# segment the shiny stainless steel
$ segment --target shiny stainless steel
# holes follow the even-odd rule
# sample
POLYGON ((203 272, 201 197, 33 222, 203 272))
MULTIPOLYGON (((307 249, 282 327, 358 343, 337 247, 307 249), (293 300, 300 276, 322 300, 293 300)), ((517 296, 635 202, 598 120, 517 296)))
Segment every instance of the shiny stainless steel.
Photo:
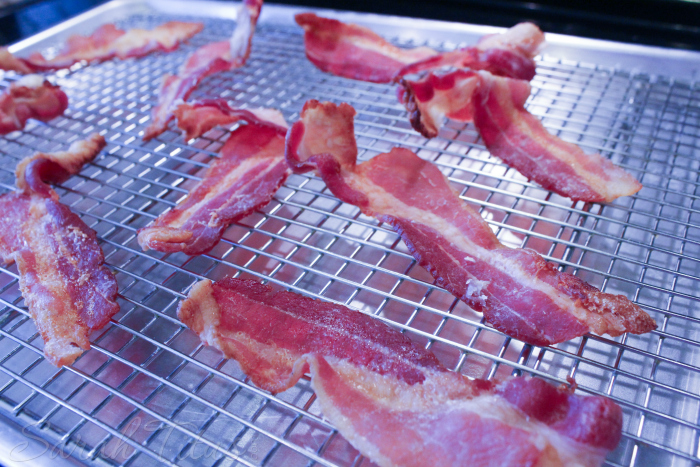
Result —
MULTIPOLYGON (((134 233, 184 196, 230 133, 219 129, 189 143, 173 130, 146 144, 139 139, 156 99, 161 74, 175 71, 185 55, 198 46, 227 37, 234 25, 235 4, 118 0, 13 46, 13 52, 49 51, 70 33, 86 32, 109 20, 124 26, 151 26, 182 15, 205 21, 206 29, 178 52, 59 71, 53 77, 68 93, 71 104, 67 114, 47 124, 35 123, 0 140, 0 185, 10 191, 16 161, 37 150, 52 151, 95 130, 105 135, 110 144, 100 157, 59 189, 61 199, 97 231, 108 262, 119 281, 122 310, 106 328, 93 336, 93 347, 71 367, 56 369, 43 359, 40 340, 21 300, 15 266, 2 268, 0 288, 0 412, 15 436, 3 437, 1 460, 18 463, 40 454, 102 465, 147 465, 156 462, 181 465, 369 465, 322 417, 307 379, 275 397, 251 385, 235 363, 206 347, 174 317, 177 303, 196 280, 233 274, 256 277, 310 296, 336 301, 377 316, 433 350, 446 365, 471 376, 492 377, 517 373, 538 375, 562 384, 574 376, 581 393, 609 395, 624 408, 624 439, 608 459, 608 465, 697 465, 700 393, 700 182, 700 86, 695 82, 700 54, 549 35, 550 47, 540 59, 528 107, 552 131, 591 150, 600 151, 638 176, 646 187, 636 196, 605 205, 574 203, 539 188, 488 155, 472 125, 449 122, 436 139, 426 141, 411 129, 392 87, 347 80, 319 72, 305 59, 301 31, 291 21, 296 9, 266 4, 247 67, 207 78, 193 97, 225 97, 240 105, 277 107, 293 122, 307 98, 350 102, 358 111, 356 129, 362 160, 400 144, 437 163, 468 202, 480 211, 506 245, 534 248, 561 267, 610 292, 626 294, 650 312, 660 326, 655 333, 617 338, 587 336, 548 349, 533 347, 503 336, 481 322, 480 316, 436 286, 391 230, 335 199, 315 176, 291 176, 269 206, 233 226, 212 253, 200 257, 140 251, 134 233), (24 451, 21 438, 31 443, 24 451)), ((322 13, 367 25, 401 45, 427 44, 448 49, 470 42, 495 28, 335 12, 322 13)), ((17 77, 7 72, 0 85, 6 86, 17 77)))

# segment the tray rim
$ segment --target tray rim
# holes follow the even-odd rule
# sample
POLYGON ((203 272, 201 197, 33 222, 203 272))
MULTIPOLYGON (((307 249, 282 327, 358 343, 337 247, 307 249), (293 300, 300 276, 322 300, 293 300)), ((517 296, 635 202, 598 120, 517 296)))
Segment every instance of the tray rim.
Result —
MULTIPOLYGON (((545 57, 563 60, 571 59, 574 54, 575 60, 593 67, 627 71, 631 73, 647 73, 653 79, 663 78, 689 80, 693 86, 700 78, 700 52, 588 38, 546 32, 547 47, 542 52, 545 57)), ((367 13, 266 3, 262 11, 260 23, 294 26, 293 14, 310 11, 346 22, 354 22, 377 30, 380 34, 390 32, 405 38, 423 42, 432 39, 468 43, 485 34, 501 32, 506 29, 500 27, 367 13)), ((37 50, 48 45, 47 42, 65 34, 77 31, 70 31, 87 22, 121 10, 129 14, 152 11, 163 14, 186 15, 235 20, 240 2, 225 3, 208 0, 197 0, 196 12, 192 8, 193 1, 181 0, 112 0, 8 47, 11 53, 37 50)))
MULTIPOLYGON (((550 45, 544 52, 545 56, 563 59, 570 58, 573 51, 576 61, 591 63, 594 67, 608 67, 658 76, 655 70, 660 69, 671 79, 687 79, 695 82, 700 76, 700 52, 648 46, 547 33, 547 40, 550 45)), ((292 15, 298 12, 312 11, 322 15, 375 28, 381 33, 408 28, 412 30, 401 35, 421 40, 434 34, 441 38, 456 35, 462 40, 501 31, 505 28, 432 20, 351 12, 327 9, 296 7, 266 3, 261 18, 261 24, 295 25, 292 15)), ((162 14, 190 14, 194 16, 235 20, 239 2, 223 3, 205 0, 198 3, 195 15, 192 10, 192 2, 180 0, 113 0, 88 11, 10 46, 10 51, 14 53, 43 48, 49 42, 91 21, 96 25, 104 22, 95 20, 123 10, 128 16, 151 11, 162 14)), ((0 416, 0 461, 6 465, 16 465, 6 456, 11 450, 3 448, 19 439, 5 434, 9 432, 22 436, 17 430, 18 424, 4 416, 0 416)), ((55 465, 56 460, 48 458, 46 464, 55 465)))

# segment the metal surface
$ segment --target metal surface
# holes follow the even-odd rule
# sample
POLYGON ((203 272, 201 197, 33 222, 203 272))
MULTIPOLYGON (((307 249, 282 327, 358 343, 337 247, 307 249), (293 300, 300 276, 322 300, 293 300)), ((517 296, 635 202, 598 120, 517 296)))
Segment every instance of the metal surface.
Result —
MULTIPOLYGON (((192 98, 222 96, 240 105, 276 107, 292 122, 307 99, 347 101, 357 109, 356 132, 363 160, 399 144, 438 164, 466 201, 479 210, 505 244, 533 248, 560 266, 608 292, 623 293, 651 312, 660 329, 647 335, 615 338, 587 336, 544 350, 507 338, 482 323, 480 315, 433 284, 430 275, 417 265, 395 233, 351 206, 338 202, 316 176, 291 176, 267 207, 231 227, 211 253, 200 257, 140 251, 134 233, 184 196, 230 134, 221 128, 188 142, 173 130, 146 144, 139 139, 156 99, 161 74, 174 71, 193 48, 228 36, 234 25, 234 11, 233 5, 203 4, 187 9, 179 2, 116 2, 15 45, 12 51, 47 50, 71 32, 86 32, 109 19, 124 27, 150 27, 188 12, 205 19, 206 30, 177 52, 60 71, 53 78, 69 93, 70 109, 47 125, 34 122, 0 140, 0 183, 5 191, 13 188, 16 161, 34 152, 57 150, 95 130, 105 135, 110 145, 97 160, 58 189, 61 199, 97 231, 109 265, 119 281, 121 312, 101 331, 92 336, 93 348, 70 367, 56 369, 43 359, 42 344, 19 292, 16 267, 1 268, 0 284, 0 413, 14 422, 40 454, 102 465, 150 465, 154 462, 183 465, 369 465, 323 418, 307 380, 274 397, 250 385, 235 362, 206 347, 174 317, 177 303, 196 280, 236 275, 266 279, 277 285, 374 314, 430 348, 445 365, 473 377, 491 377, 516 373, 539 375, 559 384, 574 376, 581 393, 608 395, 624 407, 623 441, 608 458, 608 465, 697 465, 700 403, 700 86, 690 80, 694 74, 661 76, 640 71, 659 50, 554 36, 553 53, 540 56, 528 109, 543 119, 547 129, 590 150, 598 150, 635 174, 646 187, 637 195, 606 205, 574 203, 545 191, 489 156, 472 124, 449 122, 436 139, 426 140, 412 130, 392 87, 342 79, 318 71, 304 57, 301 31, 290 21, 294 9, 266 5, 247 67, 206 78, 192 98), (591 61, 597 46, 604 67, 591 61)), ((401 45, 416 45, 431 36, 430 45, 450 49, 479 36, 490 28, 345 14, 364 22, 401 45)), ((667 53, 664 73, 687 69, 698 54, 667 53)), ((31 450, 4 442, 4 458, 24 462, 31 450)), ((0 83, 3 88, 18 77, 7 72, 0 83)))

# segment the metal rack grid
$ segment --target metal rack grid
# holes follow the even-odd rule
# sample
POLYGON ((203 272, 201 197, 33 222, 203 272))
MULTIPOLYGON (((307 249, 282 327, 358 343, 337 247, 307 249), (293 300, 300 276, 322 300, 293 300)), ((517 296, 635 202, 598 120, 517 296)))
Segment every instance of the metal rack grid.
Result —
MULTIPOLYGON (((235 363, 206 347, 175 318, 176 305, 196 280, 234 275, 262 278, 281 287, 370 312, 430 348, 445 365, 475 378, 526 372, 561 384, 574 376, 582 393, 609 395, 624 408, 624 439, 607 460, 608 465, 693 465, 699 462, 700 361, 700 264, 700 87, 693 83, 541 56, 528 107, 553 132, 588 149, 602 152, 637 176, 646 187, 637 195, 608 205, 573 203, 540 188, 487 154, 472 124, 449 122, 436 139, 426 140, 412 130, 391 86, 351 81, 319 72, 305 59, 301 32, 298 27, 261 23, 255 37, 253 51, 247 67, 207 78, 192 98, 223 96, 240 105, 278 107, 293 122, 307 98, 349 102, 357 109, 356 133, 363 160, 399 144, 438 164, 467 202, 478 209, 506 245, 533 248, 564 269, 611 293, 624 293, 649 311, 659 324, 658 331, 642 336, 627 335, 614 339, 590 335, 546 349, 525 345, 484 325, 480 315, 438 287, 408 253, 395 232, 333 197, 320 179, 310 175, 292 175, 267 207, 229 228, 221 243, 201 257, 141 251, 135 239, 136 230, 176 203, 196 181, 231 132, 220 128, 188 142, 173 130, 146 144, 139 139, 156 98, 160 75, 176 70, 185 55, 197 47, 230 34, 232 21, 206 19, 206 29, 178 52, 84 67, 54 75, 72 102, 66 114, 46 124, 35 123, 0 140, 0 186, 11 191, 16 161, 36 151, 54 151, 95 130, 105 135, 109 145, 98 159, 58 189, 62 200, 98 233, 108 264, 119 280, 121 312, 92 338, 93 347, 72 366, 57 369, 43 359, 41 341, 22 301, 15 266, 0 268, 0 412, 24 427, 27 436, 44 438, 48 452, 95 464, 138 466, 156 461, 171 465, 370 465, 323 419, 307 379, 275 397, 252 386, 235 363)), ((129 16, 120 26, 149 28, 172 17, 162 14, 129 16)), ((452 48, 461 44, 438 43, 429 45, 452 48)), ((17 77, 7 73, 2 88, 17 77)))

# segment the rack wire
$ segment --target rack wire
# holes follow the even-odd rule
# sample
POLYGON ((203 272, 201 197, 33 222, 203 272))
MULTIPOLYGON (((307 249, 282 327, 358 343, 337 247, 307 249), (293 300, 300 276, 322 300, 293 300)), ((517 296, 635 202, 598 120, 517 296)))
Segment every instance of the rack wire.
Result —
MULTIPOLYGON (((472 125, 449 121, 438 137, 427 141, 412 130, 391 86, 352 81, 322 73, 306 60, 300 28, 262 23, 257 30, 250 62, 243 68, 208 77, 192 97, 225 97, 239 106, 275 107, 293 122, 307 98, 349 102, 357 109, 356 130, 362 161, 400 144, 437 164, 469 204, 478 209, 505 245, 532 248, 561 267, 609 293, 624 293, 656 318, 659 330, 645 335, 611 338, 589 335, 549 348, 534 347, 506 337, 483 323, 480 315, 434 284, 391 229, 332 196, 321 180, 312 175, 292 175, 266 208, 231 226, 211 253, 197 257, 140 250, 135 231, 175 204, 200 177, 234 127, 214 130, 190 142, 172 129, 148 144, 141 141, 163 72, 174 72, 187 54, 203 44, 229 36, 233 21, 206 19, 206 30, 177 52, 87 66, 56 73, 54 78, 70 96, 70 109, 47 125, 32 121, 25 130, 0 138, 0 186, 12 190, 16 161, 36 151, 55 151, 96 130, 110 143, 95 162, 57 189, 63 201, 97 232, 108 263, 119 281, 121 313, 92 337, 93 347, 70 367, 56 369, 43 358, 42 341, 26 311, 14 266, 0 268, 0 413, 22 425, 27 435, 42 438, 50 452, 97 465, 264 465, 360 466, 370 464, 323 418, 307 379, 275 397, 250 384, 237 365, 201 342, 175 318, 176 305, 194 282, 205 277, 215 280, 230 275, 261 278, 283 288, 343 304, 376 316, 432 350, 445 365, 475 378, 530 373, 560 384, 575 377, 580 393, 608 395, 624 408, 624 439, 606 461, 612 466, 699 464, 700 282, 700 88, 694 83, 541 56, 539 60, 528 109, 542 119, 549 130, 592 151, 599 151, 638 177, 645 187, 639 194, 607 205, 574 203, 542 189, 489 155, 472 125)), ((120 27, 151 27, 173 17, 157 14, 129 16, 120 27)), ((0 85, 4 88, 17 77, 6 72, 0 85)), ((450 49, 462 44, 434 43, 429 45, 450 49)), ((391 38, 401 45, 417 45, 391 38)))

